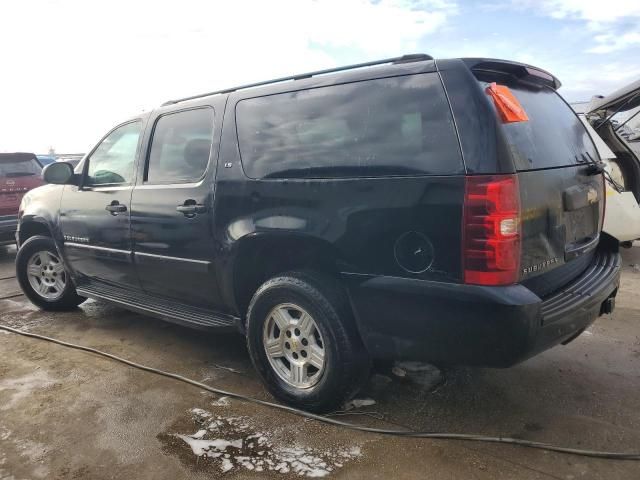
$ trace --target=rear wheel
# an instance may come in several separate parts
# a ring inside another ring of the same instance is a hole
[[[75,287],[61,259],[53,241],[50,237],[42,236],[35,236],[30,238],[21,246],[16,258],[16,273],[18,281],[23,291],[30,301],[44,310],[68,310],[76,307],[86,299],[76,294]]]
[[[303,272],[292,272],[269,280],[260,287],[252,299],[247,317],[247,342],[253,364],[270,392],[277,398],[291,405],[311,411],[323,412],[338,408],[345,401],[353,396],[368,377],[369,359],[356,330],[346,297],[329,277],[320,274]]]

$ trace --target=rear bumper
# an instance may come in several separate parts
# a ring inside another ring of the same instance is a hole
[[[511,366],[555,345],[569,341],[581,333],[599,316],[612,308],[619,283],[621,261],[618,253],[599,251],[583,274],[554,294],[542,299],[521,284],[504,287],[487,287],[378,276],[344,275],[362,338],[370,353],[376,358],[406,358],[446,364],[504,367]]]
[[[18,219],[16,215],[9,215],[5,216],[0,216],[0,245],[12,244],[15,243],[15,235],[17,228],[18,223]]]

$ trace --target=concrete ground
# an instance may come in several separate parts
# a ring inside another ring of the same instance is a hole
[[[82,352],[0,331],[0,479],[66,479],[291,478],[325,474],[333,478],[368,479],[410,478],[433,479],[640,479],[639,462],[598,460],[501,445],[398,438],[351,432],[252,404],[218,397],[190,386]],[[337,418],[389,428],[407,426],[419,430],[462,432],[516,437],[576,447],[640,452],[640,247],[624,251],[624,275],[615,313],[602,319],[569,346],[555,348],[510,370],[456,369],[443,371],[440,382],[434,372],[405,365],[406,377],[377,373],[360,397],[374,399],[376,404],[359,407]],[[93,347],[223,388],[264,399],[270,399],[254,374],[241,336],[205,334],[132,313],[101,302],[88,301],[73,313],[55,314],[38,311],[20,293],[13,277],[14,249],[4,249],[0,255],[0,298],[0,318],[0,323]]]

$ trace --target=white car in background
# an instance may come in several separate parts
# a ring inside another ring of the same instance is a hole
[[[640,239],[640,79],[606,96],[594,96],[590,102],[572,104],[572,106],[587,128],[595,143],[601,158],[605,163],[605,174],[607,178],[606,207],[604,226],[603,231],[619,240],[623,246],[631,246],[633,241]]]

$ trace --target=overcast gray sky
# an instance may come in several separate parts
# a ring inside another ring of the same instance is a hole
[[[85,152],[111,127],[124,117],[152,109],[167,99],[288,74],[416,52],[427,52],[437,57],[486,56],[518,60],[548,69],[564,82],[561,93],[570,100],[587,100],[594,94],[605,94],[640,77],[640,0],[617,0],[613,2],[586,0],[513,0],[486,2],[446,0],[272,0],[268,1],[132,0],[26,0],[2,2],[0,38],[0,151],[33,151],[43,154],[51,145],[60,153]]]

